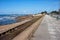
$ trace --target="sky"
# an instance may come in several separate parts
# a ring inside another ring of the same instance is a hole
[[[60,9],[59,8],[60,0],[0,0],[0,14],[6,14],[4,13],[9,14],[32,14],[44,11],[50,12],[56,10]]]

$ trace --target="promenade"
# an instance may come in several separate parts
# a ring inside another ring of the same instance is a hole
[[[30,39],[33,40],[60,40],[60,20],[56,20],[58,19],[52,17],[48,15],[46,15],[43,20],[36,32],[34,34],[32,38]]]

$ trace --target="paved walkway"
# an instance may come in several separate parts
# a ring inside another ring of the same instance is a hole
[[[31,38],[31,40],[60,40],[60,20],[56,20],[56,18],[54,18],[48,15],[46,15],[43,20],[36,32],[35,31],[34,37]]]

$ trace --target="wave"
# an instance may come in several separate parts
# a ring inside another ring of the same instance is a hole
[[[11,24],[16,22],[16,18],[15,20],[16,17],[4,16],[6,17],[0,17],[0,25],[2,25]]]

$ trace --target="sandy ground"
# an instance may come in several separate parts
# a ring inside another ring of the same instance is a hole
[[[22,24],[31,20],[30,18],[29,20],[27,20],[20,22],[12,24],[1,26],[0,27],[0,33],[2,33],[6,31],[15,27]]]
[[[33,40],[60,40],[60,20],[56,20],[58,19],[52,17],[48,15],[46,15],[43,20],[39,27],[32,38],[30,39]]]

